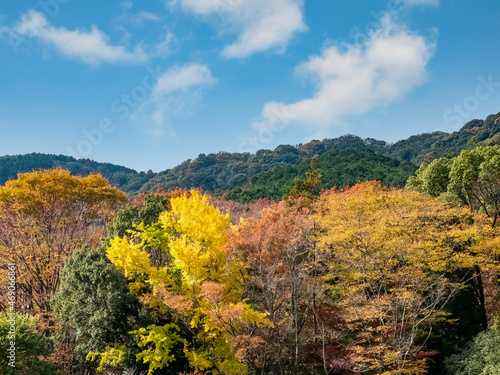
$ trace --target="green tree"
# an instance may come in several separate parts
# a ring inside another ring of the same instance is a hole
[[[128,293],[128,283],[126,279],[106,257],[106,240],[103,245],[94,250],[89,247],[85,247],[67,260],[61,272],[61,287],[59,291],[53,298],[51,302],[62,321],[66,326],[66,337],[71,338],[73,334],[77,344],[75,351],[77,368],[81,370],[94,367],[85,358],[89,351],[103,350],[108,346],[115,343],[126,344],[131,347],[135,346],[128,332],[139,327],[143,320],[147,320],[147,314],[142,309],[137,297]],[[129,355],[126,363],[127,367],[135,367],[135,356]]]
[[[500,211],[500,145],[487,147],[480,147],[470,151],[463,151],[454,161],[450,173],[450,183],[448,187],[449,191],[456,194],[469,204],[471,209],[477,210],[481,208],[485,211],[487,215],[493,219],[493,225],[495,225]]]
[[[100,246],[93,250],[87,246],[67,259],[61,273],[61,288],[51,301],[55,310],[65,325],[67,338],[76,340],[76,368],[83,370],[95,369],[96,365],[86,360],[88,352],[102,352],[108,347],[120,346],[126,348],[121,366],[132,369],[148,369],[143,364],[136,361],[136,355],[142,351],[137,344],[137,340],[129,332],[151,324],[159,318],[138,300],[138,296],[129,293],[129,282],[106,256],[106,250],[109,245],[109,239],[118,236],[122,237],[137,232],[137,225],[142,222],[151,223],[157,222],[160,212],[164,211],[168,203],[168,199],[162,195],[146,194],[142,199],[141,206],[131,206],[119,211],[113,222],[108,228],[109,237],[103,240]],[[173,366],[180,371],[184,368]],[[163,323],[170,323],[167,319]]]
[[[494,330],[483,332],[476,336],[473,341],[468,344],[460,354],[453,355],[445,359],[446,370],[448,375],[500,375],[500,331]]]
[[[49,354],[49,340],[34,330],[33,327],[38,319],[21,314],[13,315],[9,315],[5,313],[1,313],[0,318],[0,351],[2,354],[0,357],[0,372],[5,375],[49,375],[56,374],[55,366],[41,358]],[[14,342],[15,352],[15,367],[9,365],[10,358],[7,357],[11,354],[7,351],[11,348],[11,342]],[[12,318],[15,323],[15,338],[12,338],[11,323]]]
[[[448,196],[456,197],[473,210],[483,210],[492,220],[492,225],[495,226],[500,212],[500,145],[479,147],[473,150],[463,150],[458,157],[451,159],[442,158],[434,160],[431,164],[423,163],[414,176],[410,177],[407,182],[407,188],[435,196]]]
[[[296,199],[302,197],[312,200],[318,196],[321,188],[322,180],[322,174],[318,164],[316,160],[312,158],[310,165],[310,170],[306,174],[306,179],[294,178],[294,186],[288,192],[283,199],[290,198]]]
[[[451,168],[453,162],[451,159],[443,158],[433,160],[430,164],[423,163],[417,171],[415,176],[410,177],[407,183],[407,187],[418,191],[427,193],[434,197],[437,197],[446,192],[450,181],[449,177]]]

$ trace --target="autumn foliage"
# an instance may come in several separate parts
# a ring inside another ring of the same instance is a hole
[[[91,175],[87,177],[72,177],[69,172],[61,169],[19,174],[18,179],[9,181],[0,190],[0,268],[6,270],[8,263],[15,263],[19,275],[17,284],[21,307],[34,312],[50,312],[49,299],[59,288],[59,272],[66,257],[78,250],[85,244],[96,246],[105,232],[105,224],[110,222],[116,212],[127,200],[125,194],[110,186],[106,180],[99,175]]]
[[[425,374],[428,364],[426,356],[418,355],[426,348],[426,339],[430,334],[434,323],[448,319],[444,307],[457,291],[464,287],[466,280],[449,277],[459,271],[481,265],[486,268],[496,267],[497,245],[492,245],[490,241],[496,235],[485,216],[473,214],[466,208],[439,202],[428,196],[417,193],[385,188],[376,182],[359,184],[350,189],[324,194],[317,206],[316,220],[323,229],[317,236],[317,243],[322,256],[328,264],[331,271],[325,278],[339,297],[338,305],[342,310],[347,330],[353,334],[349,347],[353,370],[363,372],[369,371],[378,374]]]
[[[421,192],[387,188],[375,181],[319,192],[320,171],[312,171],[305,180],[296,180],[297,188],[278,204],[265,198],[253,204],[241,204],[205,194],[200,190],[180,190],[139,195],[129,206],[117,212],[127,199],[100,176],[75,177],[60,169],[24,174],[0,188],[0,249],[4,263],[16,262],[23,304],[34,314],[54,317],[53,305],[64,325],[51,330],[40,326],[38,331],[55,342],[70,331],[84,353],[64,367],[53,358],[59,368],[81,374],[146,372],[150,374],[189,373],[220,375],[269,374],[346,374],[421,375],[440,372],[446,356],[460,351],[458,333],[466,322],[465,311],[473,311],[481,331],[495,323],[498,289],[495,284],[500,248],[498,229],[484,212],[475,212],[459,202],[440,200]],[[461,357],[452,362],[454,367],[463,362]],[[87,306],[95,306],[95,317]],[[448,347],[439,341],[450,340]]]
[[[241,301],[242,285],[245,275],[238,259],[229,257],[224,248],[227,243],[227,230],[230,225],[229,215],[221,215],[219,210],[207,204],[207,198],[196,191],[170,200],[171,210],[161,214],[158,226],[142,226],[142,232],[131,238],[121,237],[112,238],[108,251],[108,257],[131,281],[131,292],[136,293],[145,288],[150,290],[142,297],[145,302],[165,313],[170,314],[192,334],[194,341],[189,342],[166,331],[180,329],[175,323],[162,327],[154,325],[135,332],[146,349],[138,357],[150,363],[150,373],[168,364],[164,359],[169,358],[170,352],[176,342],[184,343],[184,353],[192,367],[196,370],[227,374],[246,374],[244,358],[249,346],[255,345],[247,334],[255,327],[272,325],[265,312],[256,311],[248,304]],[[154,244],[169,255],[166,263],[156,267],[151,263],[147,247]],[[101,354],[101,366],[107,364],[108,351]],[[170,344],[166,346],[163,341],[168,338]],[[153,334],[158,335],[157,339],[151,339]]]

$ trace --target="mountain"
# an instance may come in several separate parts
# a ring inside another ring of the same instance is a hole
[[[485,120],[473,120],[464,125],[460,130],[452,133],[436,132],[416,135],[392,144],[371,138],[363,139],[354,135],[347,135],[332,139],[316,140],[295,146],[282,145],[272,150],[259,150],[255,154],[221,152],[213,154],[201,154],[193,160],[189,159],[175,167],[158,173],[142,172],[108,163],[100,163],[86,159],[77,159],[61,155],[32,154],[0,157],[0,185],[15,177],[20,172],[26,172],[36,169],[60,167],[70,170],[73,174],[86,175],[92,172],[100,173],[113,184],[132,196],[138,192],[175,189],[177,187],[186,188],[201,187],[206,191],[217,194],[228,192],[228,195],[243,201],[267,194],[275,198],[280,197],[293,182],[294,177],[302,176],[307,170],[311,158],[316,156],[323,171],[325,189],[335,185],[340,187],[367,179],[380,179],[390,186],[403,186],[405,175],[413,173],[417,165],[424,161],[430,161],[438,157],[454,157],[465,149],[471,149],[481,145],[489,145],[500,144],[500,113],[488,116]]]
[[[0,185],[3,185],[8,180],[17,178],[17,173],[29,172],[35,170],[61,167],[69,171],[75,175],[85,176],[91,173],[99,173],[109,180],[111,184],[118,187],[127,193],[132,194],[136,193],[143,185],[155,175],[152,171],[144,172],[138,172],[132,169],[108,163],[101,163],[86,159],[76,159],[72,157],[61,155],[50,155],[38,153],[33,153],[24,155],[7,155],[0,158]]]
[[[491,145],[500,144],[500,112],[495,115],[490,115],[484,120],[473,120],[467,123],[458,131],[452,133],[436,132],[412,136],[407,139],[399,141],[389,146],[382,154],[401,160],[407,160],[419,165],[423,161],[431,161],[436,158],[443,157],[451,158],[457,156],[463,149],[472,149],[484,145]]]
[[[377,153],[370,149],[357,148],[353,149],[330,150],[323,153],[315,159],[322,173],[322,189],[328,189],[335,186],[340,187],[351,186],[360,181],[378,180],[391,187],[404,187],[407,180],[416,171],[416,166],[408,161],[402,162]],[[294,177],[303,177],[310,168],[310,157],[299,163],[291,165],[280,165],[268,171],[257,174],[246,185],[235,187],[226,193],[226,198],[244,203],[251,202],[266,197],[276,200],[282,199],[286,192],[294,186]]]
[[[416,135],[392,144],[371,138],[363,139],[354,135],[346,135],[334,139],[314,140],[308,143],[295,146],[282,145],[273,150],[259,150],[255,154],[243,153],[234,153],[200,154],[198,158],[186,161],[176,167],[159,173],[144,185],[140,191],[154,191],[160,188],[167,190],[177,187],[188,188],[200,186],[214,194],[232,190],[231,196],[235,197],[236,191],[248,191],[248,195],[244,194],[239,197],[244,200],[251,196],[264,195],[263,189],[260,194],[255,193],[261,188],[259,181],[265,181],[273,175],[273,171],[282,177],[277,177],[284,185],[289,186],[293,181],[294,171],[300,175],[308,165],[307,160],[314,156],[318,156],[331,151],[354,150],[370,150],[375,154],[385,156],[383,163],[387,163],[387,168],[396,168],[400,174],[400,167],[408,173],[412,168],[407,165],[394,167],[395,161],[412,163],[415,167],[424,161],[430,161],[438,157],[455,157],[464,149],[470,149],[481,145],[500,144],[500,113],[488,116],[485,120],[473,120],[464,125],[460,130],[452,133],[436,132]],[[344,163],[346,170],[344,175],[325,182],[341,185],[356,178],[363,180],[362,176],[369,177],[366,173],[349,174],[352,169]],[[282,192],[283,188],[276,190],[265,190],[273,196]],[[401,186],[402,182],[398,182],[394,179],[387,183],[392,186]],[[348,153],[343,153],[338,155],[348,158]],[[385,179],[374,174],[370,174],[376,178]],[[368,155],[364,154],[362,159],[367,160]],[[287,174],[288,180],[284,180],[283,174]],[[284,166],[294,166],[288,169]],[[334,157],[336,164],[338,159]]]
[[[287,145],[282,145],[273,150],[259,150],[255,154],[245,153],[232,153],[222,152],[207,155],[201,154],[195,160],[188,160],[172,169],[160,172],[142,187],[141,191],[155,191],[159,189],[169,190],[178,187],[184,188],[201,187],[207,191],[218,193],[229,190],[236,186],[248,183],[252,177],[282,165],[294,165],[315,155],[319,155],[330,150],[339,150],[359,148],[367,148],[380,151],[386,147],[386,142],[370,139],[364,140],[354,135],[348,135],[333,139],[326,139],[322,141],[312,141],[304,145],[293,146]]]

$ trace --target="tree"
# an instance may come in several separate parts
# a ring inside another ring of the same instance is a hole
[[[310,171],[306,173],[306,179],[295,178],[293,188],[289,190],[287,194],[284,198],[288,198],[289,197],[295,199],[302,197],[306,198],[311,200],[318,196],[321,189],[322,177],[321,171],[315,159],[312,159],[310,165]]]
[[[3,354],[0,357],[0,369],[2,374],[7,375],[56,375],[55,367],[44,359],[49,353],[48,347],[49,340],[34,330],[33,326],[35,325],[37,319],[23,314],[14,314],[0,313],[0,350]],[[9,350],[14,347],[14,352]],[[13,355],[13,359],[8,357]]]
[[[19,174],[16,180],[8,181],[0,190],[0,269],[6,269],[8,263],[15,263],[18,272],[17,285],[20,306],[28,307],[32,312],[45,314],[51,311],[49,299],[58,289],[60,281],[60,270],[66,257],[79,249],[85,244],[97,245],[100,238],[105,232],[104,224],[110,221],[115,212],[126,200],[125,194],[110,186],[107,181],[99,175],[91,175],[87,177],[76,177],[61,169],[55,169]],[[42,315],[42,320],[48,316]]]
[[[483,210],[492,220],[492,225],[494,226],[500,213],[500,145],[479,147],[473,150],[463,150],[458,157],[451,159],[442,158],[434,160],[431,164],[423,163],[415,175],[408,179],[407,188],[429,194],[435,197],[451,194],[469,206],[471,210]]]
[[[96,250],[86,246],[68,258],[61,272],[61,287],[52,299],[51,303],[65,327],[66,340],[75,340],[77,345],[70,348],[76,355],[76,363],[72,366],[82,371],[96,367],[86,359],[88,352],[103,352],[107,347],[126,346],[128,350],[121,364],[124,368],[139,370],[144,370],[145,365],[136,362],[136,355],[142,351],[137,345],[135,336],[130,335],[129,332],[154,323],[159,317],[140,303],[137,296],[129,293],[129,282],[124,276],[106,256],[106,251],[111,238],[137,233],[136,226],[142,222],[150,224],[158,222],[159,215],[169,204],[168,199],[160,194],[145,194],[135,202],[136,206],[130,206],[119,211],[112,223],[108,228],[108,238],[104,239]],[[158,253],[150,248],[150,253]],[[172,322],[164,319],[165,324]],[[177,370],[183,370],[179,366]]]
[[[498,251],[498,241],[496,231],[489,224],[485,216],[473,214],[465,208],[439,202],[429,196],[418,193],[385,188],[375,181],[340,190],[324,193],[316,206],[318,213],[314,216],[322,229],[317,238],[320,253],[324,256],[331,272],[325,279],[331,284],[332,293],[339,295],[339,306],[343,311],[347,334],[351,337],[351,358],[355,370],[376,374],[425,374],[427,365],[425,358],[426,341],[432,331],[433,324],[447,320],[447,315],[443,309],[452,296],[466,284],[464,279],[458,280],[448,277],[457,271],[470,269],[476,265],[496,265],[495,255]]]
[[[490,147],[480,147],[471,151],[464,151],[455,159],[450,172],[450,180],[449,191],[456,194],[466,201],[473,210],[482,209],[491,217],[495,226],[500,210],[500,146],[494,146]]]
[[[414,190],[427,193],[436,198],[447,191],[450,180],[450,172],[453,159],[441,158],[433,160],[430,164],[424,162],[417,171],[415,176],[411,176],[408,180],[407,187]]]
[[[453,355],[445,359],[447,374],[452,375],[466,375],[470,374],[485,375],[496,375],[500,374],[500,331],[494,330],[489,330],[481,333],[472,341],[466,346],[460,354]]]
[[[449,160],[444,158],[435,160],[429,165],[423,163],[417,173],[408,180],[407,188],[429,194],[433,196],[440,196],[441,200],[451,201],[456,200],[468,205],[472,211],[483,211],[491,220],[492,226],[496,225],[500,210],[500,146],[479,147],[471,151],[467,150],[462,151],[459,156]],[[482,310],[482,325],[485,330],[487,326],[488,301],[485,300],[484,289],[483,272],[479,266],[475,264],[474,269],[476,276],[473,287]]]
[[[139,338],[139,345],[145,349],[137,357],[149,365],[149,373],[168,365],[175,359],[171,349],[179,343],[184,343],[184,354],[195,371],[207,371],[214,374],[219,373],[233,375],[246,373],[247,367],[244,363],[245,353],[254,342],[248,334],[255,327],[272,324],[263,313],[253,310],[249,304],[240,301],[244,274],[238,261],[229,257],[224,250],[227,240],[226,232],[230,224],[229,216],[220,214],[219,210],[207,204],[207,198],[196,191],[170,200],[171,210],[161,213],[159,223],[137,226],[138,233],[130,238],[118,237],[111,239],[107,252],[109,259],[131,280],[130,289],[134,294],[145,290],[150,292],[143,295],[142,301],[162,313],[172,315],[177,322],[161,326],[154,324],[132,332]],[[151,244],[166,254],[165,263],[154,265],[147,250]],[[101,357],[101,362],[111,358],[112,362],[117,356],[115,347],[101,353],[89,353],[92,358]],[[177,333],[183,329],[189,330],[194,340],[189,341]]]
[[[272,322],[272,326],[264,327],[254,333],[261,337],[264,344],[249,355],[254,359],[254,366],[261,374],[274,372],[298,374],[302,361],[302,349],[314,339],[313,334],[304,332],[314,315],[313,308],[317,286],[313,276],[314,269],[312,260],[313,244],[309,239],[313,232],[313,224],[305,212],[295,207],[274,205],[263,210],[259,219],[251,218],[244,219],[230,232],[228,250],[231,255],[242,260],[248,274],[245,296],[249,299],[250,303],[269,313],[268,319]]]
[[[61,273],[61,288],[52,299],[51,304],[62,321],[67,340],[72,340],[76,341],[76,346],[70,345],[76,357],[76,363],[72,365],[82,371],[90,366],[85,359],[89,351],[103,351],[107,346],[117,343],[133,346],[133,342],[128,332],[139,328],[144,321],[153,323],[142,309],[137,297],[128,293],[128,283],[126,279],[106,257],[106,241],[102,246],[94,250],[87,246],[67,259]],[[136,356],[132,353],[127,359],[125,365],[133,368]]]

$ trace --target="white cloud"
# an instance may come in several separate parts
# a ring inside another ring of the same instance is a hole
[[[116,16],[115,22],[130,24],[137,26],[140,26],[147,22],[157,22],[161,21],[161,17],[154,13],[143,11],[139,11],[134,13],[130,12],[134,4],[131,0],[126,0],[121,3],[123,13],[117,17]]]
[[[151,97],[138,108],[131,117],[144,123],[152,123],[147,129],[154,137],[159,138],[167,135],[171,137],[175,136],[175,132],[170,123],[170,118],[174,116],[183,116],[188,115],[197,108],[201,99],[201,89],[214,85],[217,81],[213,76],[208,66],[196,63],[186,65],[173,67],[159,76],[156,85],[152,90]]]
[[[401,0],[402,3],[407,6],[438,6],[439,4],[439,0]]]
[[[204,65],[193,63],[193,64],[180,67],[173,67],[166,72],[158,79],[158,83],[153,90],[153,97],[158,97],[180,91],[185,91],[194,87],[205,86],[214,84],[216,81],[208,67]]]
[[[118,24],[135,26],[136,27],[150,24],[154,22],[161,22],[161,17],[156,14],[144,11],[139,11],[135,13],[131,13],[126,10],[125,9],[124,13],[114,19],[114,22]]]
[[[51,25],[47,20],[42,13],[32,10],[22,16],[20,21],[14,26],[13,31],[19,35],[24,37],[37,39],[42,43],[51,46],[67,57],[72,58],[79,59],[88,64],[95,65],[103,63],[142,63],[147,61],[149,57],[141,46],[136,46],[130,51],[122,46],[114,46],[109,44],[109,37],[103,33],[94,24],[89,31],[83,30],[69,30],[63,27],[58,28]]]
[[[316,130],[325,129],[339,123],[345,116],[365,113],[378,106],[385,105],[401,98],[411,90],[425,81],[427,77],[426,66],[433,53],[434,44],[428,42],[421,36],[412,33],[402,26],[398,26],[385,17],[382,21],[380,28],[370,34],[368,39],[363,44],[352,44],[342,49],[337,46],[329,46],[318,56],[314,56],[296,68],[296,73],[309,79],[316,84],[316,91],[313,97],[290,104],[286,104],[273,101],[265,104],[259,121],[253,125],[257,128],[266,128],[275,121],[277,114],[286,114],[287,122],[314,127]]]
[[[134,19],[135,17],[135,22],[139,24],[141,24],[147,21],[152,22],[157,22],[161,20],[161,18],[156,14],[149,12],[144,11],[140,11],[133,15]]]
[[[256,53],[272,49],[284,50],[297,33],[306,31],[307,27],[304,23],[302,6],[303,0],[177,0],[168,2],[171,5],[180,4],[183,9],[200,16],[217,16],[216,21],[222,33],[229,33],[236,34],[236,41],[225,47],[222,53],[226,58],[243,58]]]
[[[172,32],[168,31],[167,31],[164,36],[162,40],[161,40],[155,45],[150,49],[150,56],[154,56],[162,58],[165,58],[169,56],[172,52],[172,45],[177,42],[177,40],[175,36]]]
[[[134,3],[130,0],[124,0],[126,1],[122,1],[121,5],[123,10],[126,11],[127,11],[132,8],[133,4]]]

